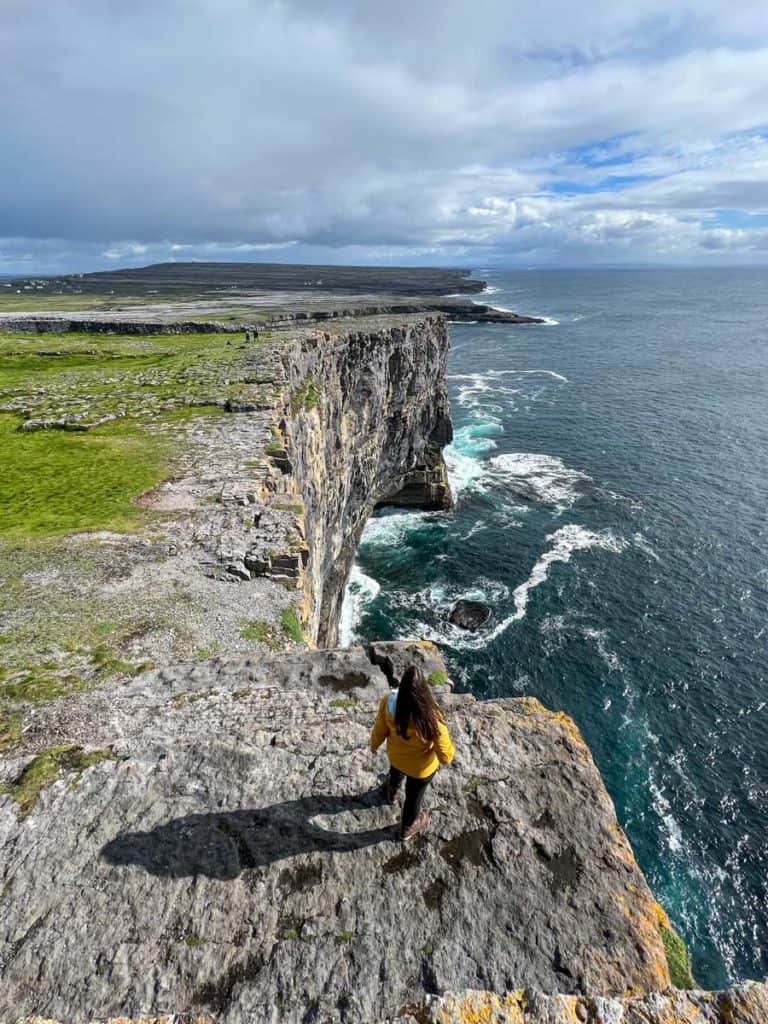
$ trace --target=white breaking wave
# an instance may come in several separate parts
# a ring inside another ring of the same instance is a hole
[[[565,465],[562,460],[554,456],[530,453],[510,453],[492,457],[488,462],[493,475],[512,485],[515,490],[525,496],[546,503],[568,507],[579,497],[580,489],[592,482],[590,477]]]
[[[680,853],[683,849],[684,844],[682,831],[679,824],[672,814],[671,804],[653,778],[650,779],[650,788],[652,795],[652,807],[665,826],[667,846],[672,853]]]
[[[481,649],[502,634],[514,623],[523,619],[526,613],[531,592],[548,579],[551,566],[557,563],[569,563],[575,552],[591,549],[597,549],[613,553],[622,553],[628,546],[627,542],[608,531],[591,531],[575,524],[567,524],[546,537],[551,545],[537,560],[527,580],[513,591],[514,610],[488,632],[474,637],[460,638],[458,628],[447,634],[432,638],[457,649]]]
[[[602,630],[587,628],[582,631],[585,638],[594,642],[599,655],[610,671],[614,671],[620,669],[621,665],[618,656],[607,647],[607,630]]]
[[[485,467],[478,459],[460,452],[451,444],[443,452],[452,492],[456,496],[469,489],[484,491],[485,489],[482,482],[486,475]]]
[[[379,583],[373,578],[364,573],[356,562],[352,568],[343,599],[339,625],[339,642],[341,647],[348,647],[354,644],[358,637],[356,632],[366,608],[378,595],[381,589]]]
[[[502,372],[513,373],[523,375],[540,375],[549,376],[563,383],[569,383],[569,379],[563,375],[551,370],[531,369],[531,370],[501,371]]]
[[[490,386],[487,382],[497,378],[508,376],[529,375],[542,375],[549,376],[564,383],[569,383],[568,378],[556,372],[549,369],[526,369],[488,370],[483,373],[461,374],[448,374],[446,379],[453,380],[466,380],[474,382],[485,382],[485,389],[488,390]]]
[[[548,535],[547,540],[551,542],[551,548],[542,554],[534,566],[529,578],[512,592],[516,611],[503,623],[499,624],[489,636],[489,640],[504,630],[509,623],[523,618],[527,608],[530,592],[546,580],[549,575],[550,566],[556,563],[569,563],[574,552],[594,548],[619,553],[626,549],[627,543],[608,531],[595,532],[574,524],[569,524]]]
[[[492,416],[483,418],[478,418],[455,431],[451,449],[461,455],[470,457],[480,455],[496,448],[497,444],[493,438],[503,435],[504,431],[503,424],[496,418]]]
[[[661,561],[659,556],[641,532],[635,533],[633,538],[635,546],[648,556],[657,562]]]
[[[438,514],[426,512],[408,512],[396,511],[389,513],[385,512],[372,517],[367,521],[360,542],[360,547],[368,546],[381,547],[398,547],[404,543],[408,534],[421,528],[435,525],[438,521]]]
[[[454,400],[461,406],[480,413],[485,417],[490,413],[509,414],[515,411],[516,404],[527,396],[536,395],[552,381],[559,385],[569,384],[568,378],[562,374],[552,370],[535,368],[522,370],[495,370],[474,373],[450,374],[447,379],[455,383],[457,392]]]
[[[433,584],[413,594],[404,595],[406,602],[426,606],[439,611],[449,611],[458,600],[480,601],[491,604],[502,602],[509,598],[509,589],[503,582],[486,578],[479,578],[473,586],[462,588],[454,585],[444,584]]]

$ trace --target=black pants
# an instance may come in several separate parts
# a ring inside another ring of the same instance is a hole
[[[411,826],[419,814],[426,789],[435,776],[436,772],[425,778],[416,778],[406,775],[390,765],[389,774],[389,787],[392,793],[397,792],[404,778],[406,778],[405,799],[402,813],[401,826],[404,831]]]

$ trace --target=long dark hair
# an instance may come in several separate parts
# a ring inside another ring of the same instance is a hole
[[[395,721],[398,733],[403,739],[408,739],[408,725],[412,725],[423,739],[428,743],[436,742],[439,734],[438,726],[443,717],[433,695],[432,690],[421,669],[412,664],[404,672],[399,686],[395,714]]]

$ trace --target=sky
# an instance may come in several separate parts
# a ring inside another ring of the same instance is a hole
[[[44,274],[193,259],[530,267],[609,265],[739,265],[768,263],[768,10],[764,0],[596,0],[575,4],[570,0],[27,0],[0,1],[0,274]]]

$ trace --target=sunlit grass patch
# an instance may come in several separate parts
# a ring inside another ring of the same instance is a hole
[[[161,482],[167,472],[168,449],[138,423],[130,420],[118,420],[87,432],[43,431],[27,433],[18,430],[19,420],[11,416],[0,416],[0,464],[4,468],[0,477],[0,534],[37,536],[106,529],[119,532],[134,529],[144,514],[132,501],[135,497]]]
[[[70,744],[52,747],[38,754],[26,767],[14,783],[9,787],[8,792],[17,805],[19,817],[24,817],[33,809],[41,792],[59,778],[69,776],[72,784],[76,784],[82,774],[87,768],[106,760],[115,760],[114,755],[109,750],[97,750],[86,752],[79,746]]]

